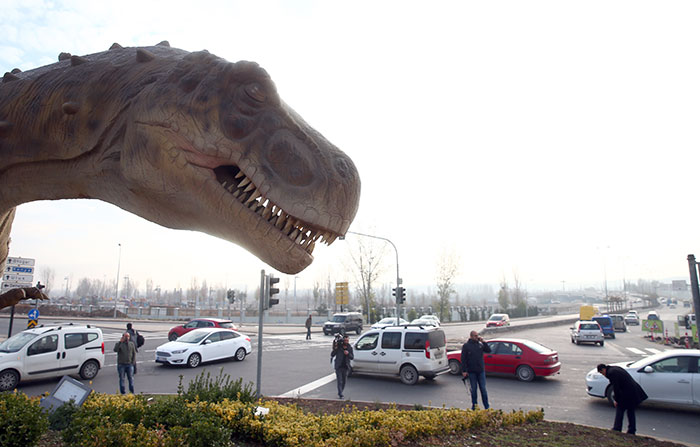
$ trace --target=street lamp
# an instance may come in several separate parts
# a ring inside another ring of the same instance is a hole
[[[117,304],[118,300],[119,284],[120,264],[121,254],[121,245],[120,243],[118,244],[119,248],[118,267],[117,271],[116,282],[116,289],[115,296],[114,313],[113,318],[116,318],[117,314]]]
[[[351,231],[347,231],[347,233],[367,237],[383,240],[390,243],[394,249],[396,254],[396,263],[397,273],[396,282],[397,286],[396,290],[398,295],[400,285],[402,282],[399,275],[399,264],[398,251],[394,243],[387,238],[356,232]],[[397,295],[396,299],[397,309],[397,326],[400,325],[400,319],[401,297]],[[369,320],[370,317],[370,309],[367,309],[367,314]],[[341,236],[340,239],[344,240],[346,236]]]

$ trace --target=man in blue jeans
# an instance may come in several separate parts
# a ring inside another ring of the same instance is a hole
[[[483,338],[479,336],[477,331],[471,331],[469,340],[463,345],[461,355],[461,361],[463,381],[468,375],[471,389],[472,411],[477,408],[478,395],[477,394],[477,384],[481,393],[482,401],[485,409],[489,408],[488,396],[486,388],[485,375],[485,369],[483,357],[483,353],[490,353],[491,351],[487,343],[484,342]]]
[[[117,352],[117,365],[119,380],[119,387],[121,394],[125,394],[124,376],[126,373],[129,385],[129,390],[132,394],[134,393],[133,372],[133,364],[135,360],[135,344],[130,342],[130,334],[125,332],[119,342],[115,343],[114,352]]]

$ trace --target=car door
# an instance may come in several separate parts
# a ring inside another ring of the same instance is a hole
[[[202,358],[202,361],[209,361],[218,359],[224,356],[224,352],[225,344],[221,342],[221,337],[220,332],[212,332],[200,345],[201,354]]]
[[[684,404],[688,405],[692,403],[693,395],[692,387],[694,374],[690,372],[691,365],[697,362],[694,357],[679,355],[660,360],[651,364],[652,372],[639,371],[639,382],[649,397],[650,401]]]
[[[362,372],[379,372],[379,357],[378,342],[380,334],[379,332],[369,332],[359,338],[354,347],[354,360],[351,362],[353,371]]]
[[[700,407],[700,357],[694,357],[694,363],[691,363],[692,380],[693,400],[693,405]]]
[[[515,374],[516,367],[521,362],[523,351],[516,343],[503,341],[499,343],[498,349],[496,352],[496,357],[495,361],[499,364],[499,372],[510,374]]]
[[[401,344],[402,332],[398,331],[388,331],[383,333],[382,332],[379,352],[378,369],[380,372],[390,374],[398,374],[401,360]]]
[[[233,357],[240,344],[236,338],[237,334],[232,331],[221,331],[220,333],[222,349],[221,350],[223,357]]]
[[[496,357],[496,353],[499,346],[501,342],[487,342],[491,352],[489,353],[485,353],[484,356],[485,372],[500,372],[499,368],[498,357]]]
[[[61,372],[59,346],[59,335],[55,334],[44,335],[40,337],[26,348],[25,354],[24,367],[27,377],[32,379],[50,377],[63,374]]]
[[[63,338],[63,346],[61,350],[61,366],[64,370],[66,374],[70,374],[77,373],[85,358],[87,357],[84,345],[85,345],[89,342],[97,339],[97,333],[89,333],[77,332],[75,333],[64,333]]]

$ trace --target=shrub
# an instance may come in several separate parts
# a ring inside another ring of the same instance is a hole
[[[183,376],[180,376],[180,383],[178,386],[178,395],[189,401],[197,401],[220,402],[225,399],[236,400],[244,402],[254,402],[257,398],[254,391],[252,383],[242,385],[242,378],[232,381],[230,375],[223,373],[223,367],[220,371],[216,377],[212,378],[210,372],[202,372],[189,383],[187,391],[183,391],[182,380]]]
[[[67,428],[71,424],[74,414],[79,408],[72,399],[70,401],[62,405],[49,414],[48,419],[50,429],[56,431],[61,431]]]
[[[0,394],[0,421],[0,446],[7,447],[25,447],[35,445],[41,436],[48,428],[48,418],[44,409],[40,407],[38,398],[29,398],[24,393],[10,392],[4,392]]]

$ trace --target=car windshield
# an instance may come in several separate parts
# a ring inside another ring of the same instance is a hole
[[[206,331],[201,332],[197,331],[193,331],[188,333],[177,339],[177,342],[190,343],[195,344],[201,342],[204,338],[210,334],[210,332]]]
[[[501,315],[494,315],[488,320],[491,321],[498,321],[503,319],[503,316]]]
[[[234,325],[230,322],[220,322],[219,325],[222,328],[234,329]]]
[[[540,354],[547,353],[552,351],[553,350],[549,348],[540,344],[529,340],[526,340],[521,343],[523,344],[529,348]]]
[[[6,340],[0,343],[0,352],[8,353],[17,352],[29,342],[38,336],[38,334],[24,332],[17,334]]]
[[[346,316],[336,315],[334,315],[331,321],[334,322],[343,322],[346,320]]]
[[[583,330],[600,330],[600,326],[597,324],[588,323],[586,324],[581,324],[580,329]]]

